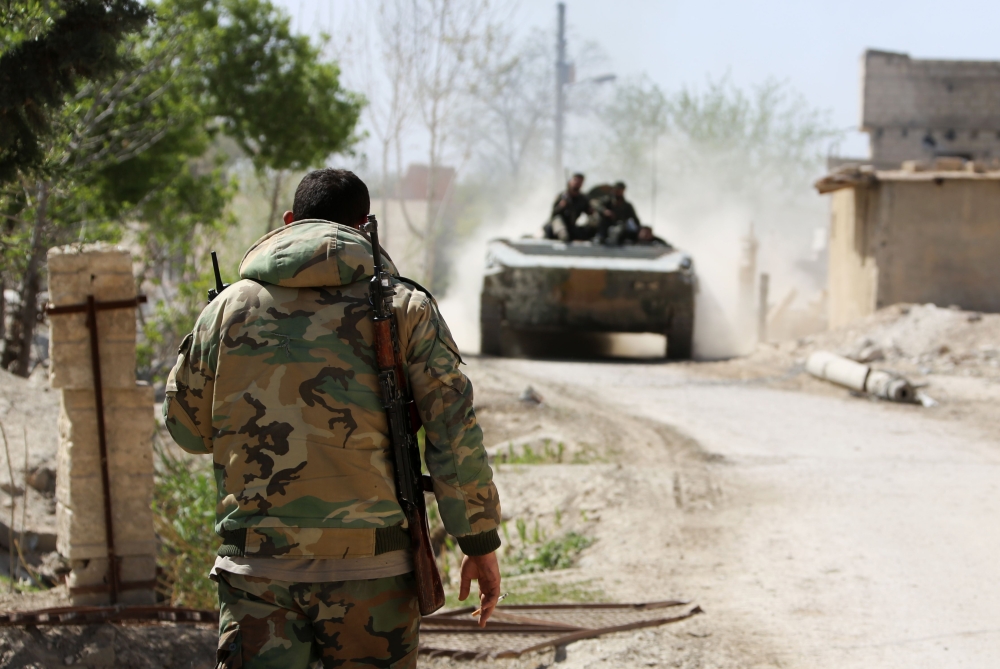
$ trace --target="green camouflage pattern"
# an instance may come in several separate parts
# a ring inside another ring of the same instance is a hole
[[[370,530],[404,523],[404,515],[396,499],[387,423],[376,376],[368,282],[372,274],[371,246],[366,237],[352,228],[322,221],[300,221],[266,235],[248,251],[240,267],[241,278],[203,310],[192,333],[182,343],[177,362],[168,379],[163,409],[166,426],[177,443],[188,452],[212,454],[218,490],[216,532],[258,527],[257,555],[330,558],[331,545],[342,551],[352,540],[339,530]],[[497,530],[501,509],[474,410],[472,384],[459,368],[461,355],[433,299],[407,282],[397,281],[393,306],[412,392],[426,431],[426,462],[446,531],[459,538]],[[262,528],[290,528],[269,533]],[[301,528],[324,528],[321,533]]]
[[[374,528],[367,529],[355,528],[281,527],[258,527],[247,529],[244,557],[270,557],[290,559],[337,559],[375,556],[376,545]]]
[[[221,572],[218,578],[220,609],[220,638],[217,660],[221,669],[304,669],[319,659],[323,667],[345,669],[380,667],[410,669],[417,666],[420,615],[413,574],[385,578],[327,583],[293,583]]]

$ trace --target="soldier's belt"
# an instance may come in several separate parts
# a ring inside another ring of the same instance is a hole
[[[254,527],[223,532],[223,543],[218,552],[222,557],[260,557],[298,559],[337,559],[370,557],[410,547],[409,533],[400,524],[391,527],[358,529],[332,528]]]

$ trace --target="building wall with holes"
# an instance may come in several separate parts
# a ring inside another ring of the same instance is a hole
[[[872,162],[878,166],[891,167],[907,160],[928,160],[943,156],[956,156],[979,161],[1000,160],[1000,61],[955,61],[914,59],[905,54],[868,50],[862,57],[862,130],[869,133]]]

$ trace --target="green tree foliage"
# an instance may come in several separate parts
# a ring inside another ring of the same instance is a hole
[[[57,113],[67,95],[75,93],[82,82],[100,80],[120,70],[126,63],[125,54],[117,48],[123,38],[142,29],[152,12],[136,0],[66,0],[58,3],[8,0],[2,11],[4,29],[0,29],[3,51],[0,55],[0,182],[11,181],[19,168],[38,165],[44,160],[44,150],[38,138],[50,130],[52,113]]]
[[[264,0],[224,0],[211,10],[216,23],[212,40],[207,46],[209,62],[205,72],[207,85],[215,99],[214,111],[223,121],[224,131],[236,140],[258,169],[295,170],[316,166],[332,154],[349,149],[355,140],[354,131],[361,108],[360,97],[343,89],[339,80],[340,72],[335,63],[321,62],[319,49],[304,36],[292,34],[288,16],[277,14],[271,3]]]
[[[728,79],[710,81],[704,92],[684,89],[670,101],[669,112],[670,129],[675,134],[701,147],[743,156],[743,162],[748,169],[762,169],[779,166],[788,177],[804,176],[809,179],[822,165],[827,144],[841,134],[830,125],[827,113],[810,106],[802,96],[780,82],[769,80],[747,92],[737,89]]]
[[[204,19],[213,26],[212,39],[206,43],[203,58],[207,88],[212,93],[214,113],[222,120],[223,129],[250,158],[270,202],[267,230],[276,225],[281,189],[291,171],[317,166],[332,154],[349,150],[357,139],[354,133],[363,104],[363,98],[344,89],[340,83],[340,71],[336,64],[320,60],[320,48],[306,37],[292,33],[288,16],[279,13],[268,0],[221,0],[210,4]]]
[[[0,185],[0,252],[3,258],[0,286],[15,286],[20,299],[12,307],[0,365],[20,374],[28,374],[33,332],[40,318],[37,299],[42,284],[45,250],[60,243],[124,239],[142,248],[139,283],[161,288],[156,296],[172,303],[154,309],[155,319],[144,326],[150,336],[143,354],[153,368],[167,364],[167,351],[176,347],[175,329],[189,326],[202,301],[192,289],[178,294],[172,286],[196,287],[203,269],[198,255],[204,253],[211,237],[233,220],[227,209],[234,191],[228,171],[243,149],[258,170],[308,167],[352,146],[361,100],[340,87],[338,67],[321,61],[320,50],[303,37],[291,35],[288,17],[266,0],[165,0],[136,7],[157,16],[138,33],[122,38],[115,49],[98,40],[105,58],[84,77],[79,68],[63,68],[62,87],[46,103],[45,133],[34,125],[38,157],[17,164],[14,178]],[[55,2],[23,0],[11,3],[12,28],[2,31],[0,65],[30,41],[44,42],[80,6],[102,6],[107,13],[132,1],[62,0]],[[26,86],[24,72],[15,71],[11,86]]]

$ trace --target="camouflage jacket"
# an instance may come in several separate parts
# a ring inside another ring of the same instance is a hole
[[[369,240],[353,228],[322,221],[306,219],[267,234],[251,247],[240,265],[240,279],[206,307],[180,348],[178,360],[168,379],[163,409],[166,426],[176,442],[188,452],[212,454],[217,485],[216,530],[225,539],[221,554],[299,558],[364,557],[407,546],[404,515],[396,498],[387,422],[377,383],[368,284],[374,268]],[[499,501],[474,411],[472,384],[460,370],[459,351],[432,298],[414,286],[398,280],[393,303],[406,370],[426,434],[425,456],[443,524],[468,555],[484,554],[498,547]]]

